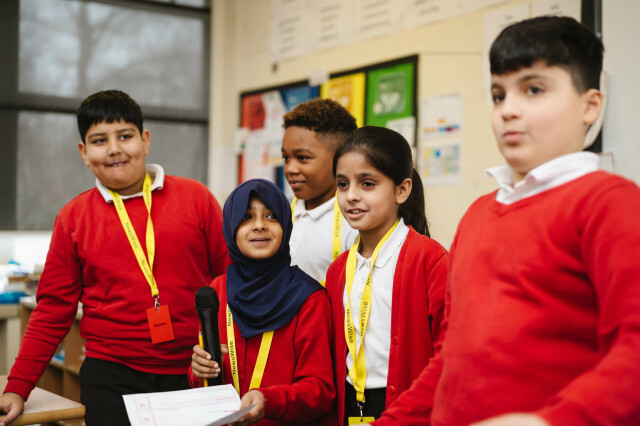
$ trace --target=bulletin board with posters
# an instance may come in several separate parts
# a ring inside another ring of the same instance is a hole
[[[316,98],[334,99],[346,108],[356,119],[358,127],[365,125],[388,127],[400,132],[412,146],[415,142],[417,103],[416,99],[418,56],[414,55],[355,69],[332,73],[326,81],[318,86],[310,86],[307,80],[240,93],[240,127],[237,134],[236,147],[238,162],[237,183],[253,178],[265,178],[277,184],[287,195],[293,196],[284,178],[280,148],[284,130],[282,126],[282,116],[300,103]]]

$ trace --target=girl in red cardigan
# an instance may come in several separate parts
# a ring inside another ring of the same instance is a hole
[[[224,205],[223,216],[223,231],[231,259],[235,262],[227,268],[227,273],[211,283],[221,301],[218,318],[221,343],[228,346],[228,355],[223,358],[224,382],[233,384],[241,397],[241,408],[256,404],[253,409],[239,420],[240,424],[276,425],[294,423],[316,424],[331,407],[335,398],[331,354],[331,309],[326,293],[319,283],[295,266],[290,266],[289,243],[292,227],[290,206],[282,191],[272,183],[265,180],[255,179],[243,183],[232,192]],[[202,380],[219,376],[220,368],[203,349],[195,345],[189,377],[192,387],[202,386]]]
[[[443,336],[441,325],[444,307],[444,295],[447,276],[448,255],[443,247],[429,237],[421,179],[413,167],[410,146],[399,133],[379,127],[363,127],[353,132],[334,157],[333,167],[338,189],[338,202],[343,215],[352,227],[359,231],[359,239],[349,251],[342,254],[330,267],[327,274],[326,287],[331,301],[334,326],[334,355],[337,395],[338,421],[342,424],[366,423],[378,417],[409,386],[439,349]]]

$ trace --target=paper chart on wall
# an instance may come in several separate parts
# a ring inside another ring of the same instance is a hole
[[[415,143],[415,117],[411,116],[412,117],[408,117],[387,121],[386,127],[399,133],[405,138],[411,147],[414,147]]]
[[[425,186],[430,186],[448,184],[456,184],[460,183],[462,179],[461,170],[461,141],[456,139],[434,141],[424,140],[419,143],[418,154],[419,172]]]
[[[490,73],[489,52],[492,44],[495,39],[504,28],[519,21],[529,18],[529,2],[508,7],[502,8],[484,13],[484,31],[482,56],[483,64],[483,87],[489,91],[491,74]]]
[[[532,3],[531,8],[531,17],[550,15],[557,16],[567,16],[572,17],[578,21],[581,21],[581,0],[540,0]]]
[[[425,97],[420,100],[420,118],[419,139],[429,139],[458,134],[462,131],[462,95],[457,93],[438,96]]]
[[[448,0],[409,0],[405,2],[403,14],[403,28],[407,29],[453,18],[462,12],[459,2]]]
[[[353,0],[355,3],[355,26],[356,32],[355,37],[359,40],[364,40],[385,35],[396,32],[401,28],[401,14],[402,10],[399,6],[399,2],[395,2],[392,0],[379,0],[375,1],[365,0]]]

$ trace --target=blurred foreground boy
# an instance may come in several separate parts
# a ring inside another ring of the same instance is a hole
[[[632,181],[599,170],[596,154],[581,151],[587,131],[601,113],[602,101],[599,85],[604,47],[593,33],[569,17],[543,17],[520,22],[504,29],[490,48],[491,90],[494,103],[492,125],[499,149],[508,164],[486,172],[497,179],[501,189],[478,199],[461,220],[452,247],[447,331],[442,352],[442,374],[438,383],[438,370],[425,369],[410,391],[389,409],[383,424],[399,419],[401,424],[427,423],[430,397],[435,392],[431,424],[436,425],[628,425],[640,425],[640,261],[640,230],[637,219],[640,208],[640,190]]]
[[[62,208],[55,221],[45,267],[37,289],[37,305],[32,314],[4,392],[0,399],[0,410],[9,413],[0,424],[7,423],[17,416],[75,318],[79,300],[84,308],[79,331],[85,340],[86,357],[80,371],[81,399],[87,410],[86,425],[129,425],[122,397],[125,394],[189,389],[187,374],[192,348],[198,341],[192,330],[199,326],[194,301],[196,290],[224,272],[229,261],[222,233],[222,216],[219,204],[205,186],[193,180],[165,175],[161,166],[145,163],[151,141],[149,131],[143,128],[141,110],[136,102],[122,91],[110,90],[93,94],[83,101],[77,113],[78,125],[82,141],[77,144],[84,163],[95,174],[97,187],[81,194]]]

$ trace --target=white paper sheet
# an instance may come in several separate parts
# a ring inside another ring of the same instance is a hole
[[[234,413],[239,418],[242,414],[237,413],[240,406],[240,398],[232,385],[217,386],[198,388],[179,391],[125,395],[123,397],[128,416],[132,426],[209,426],[220,425],[235,421],[226,419],[223,424],[216,422]]]

